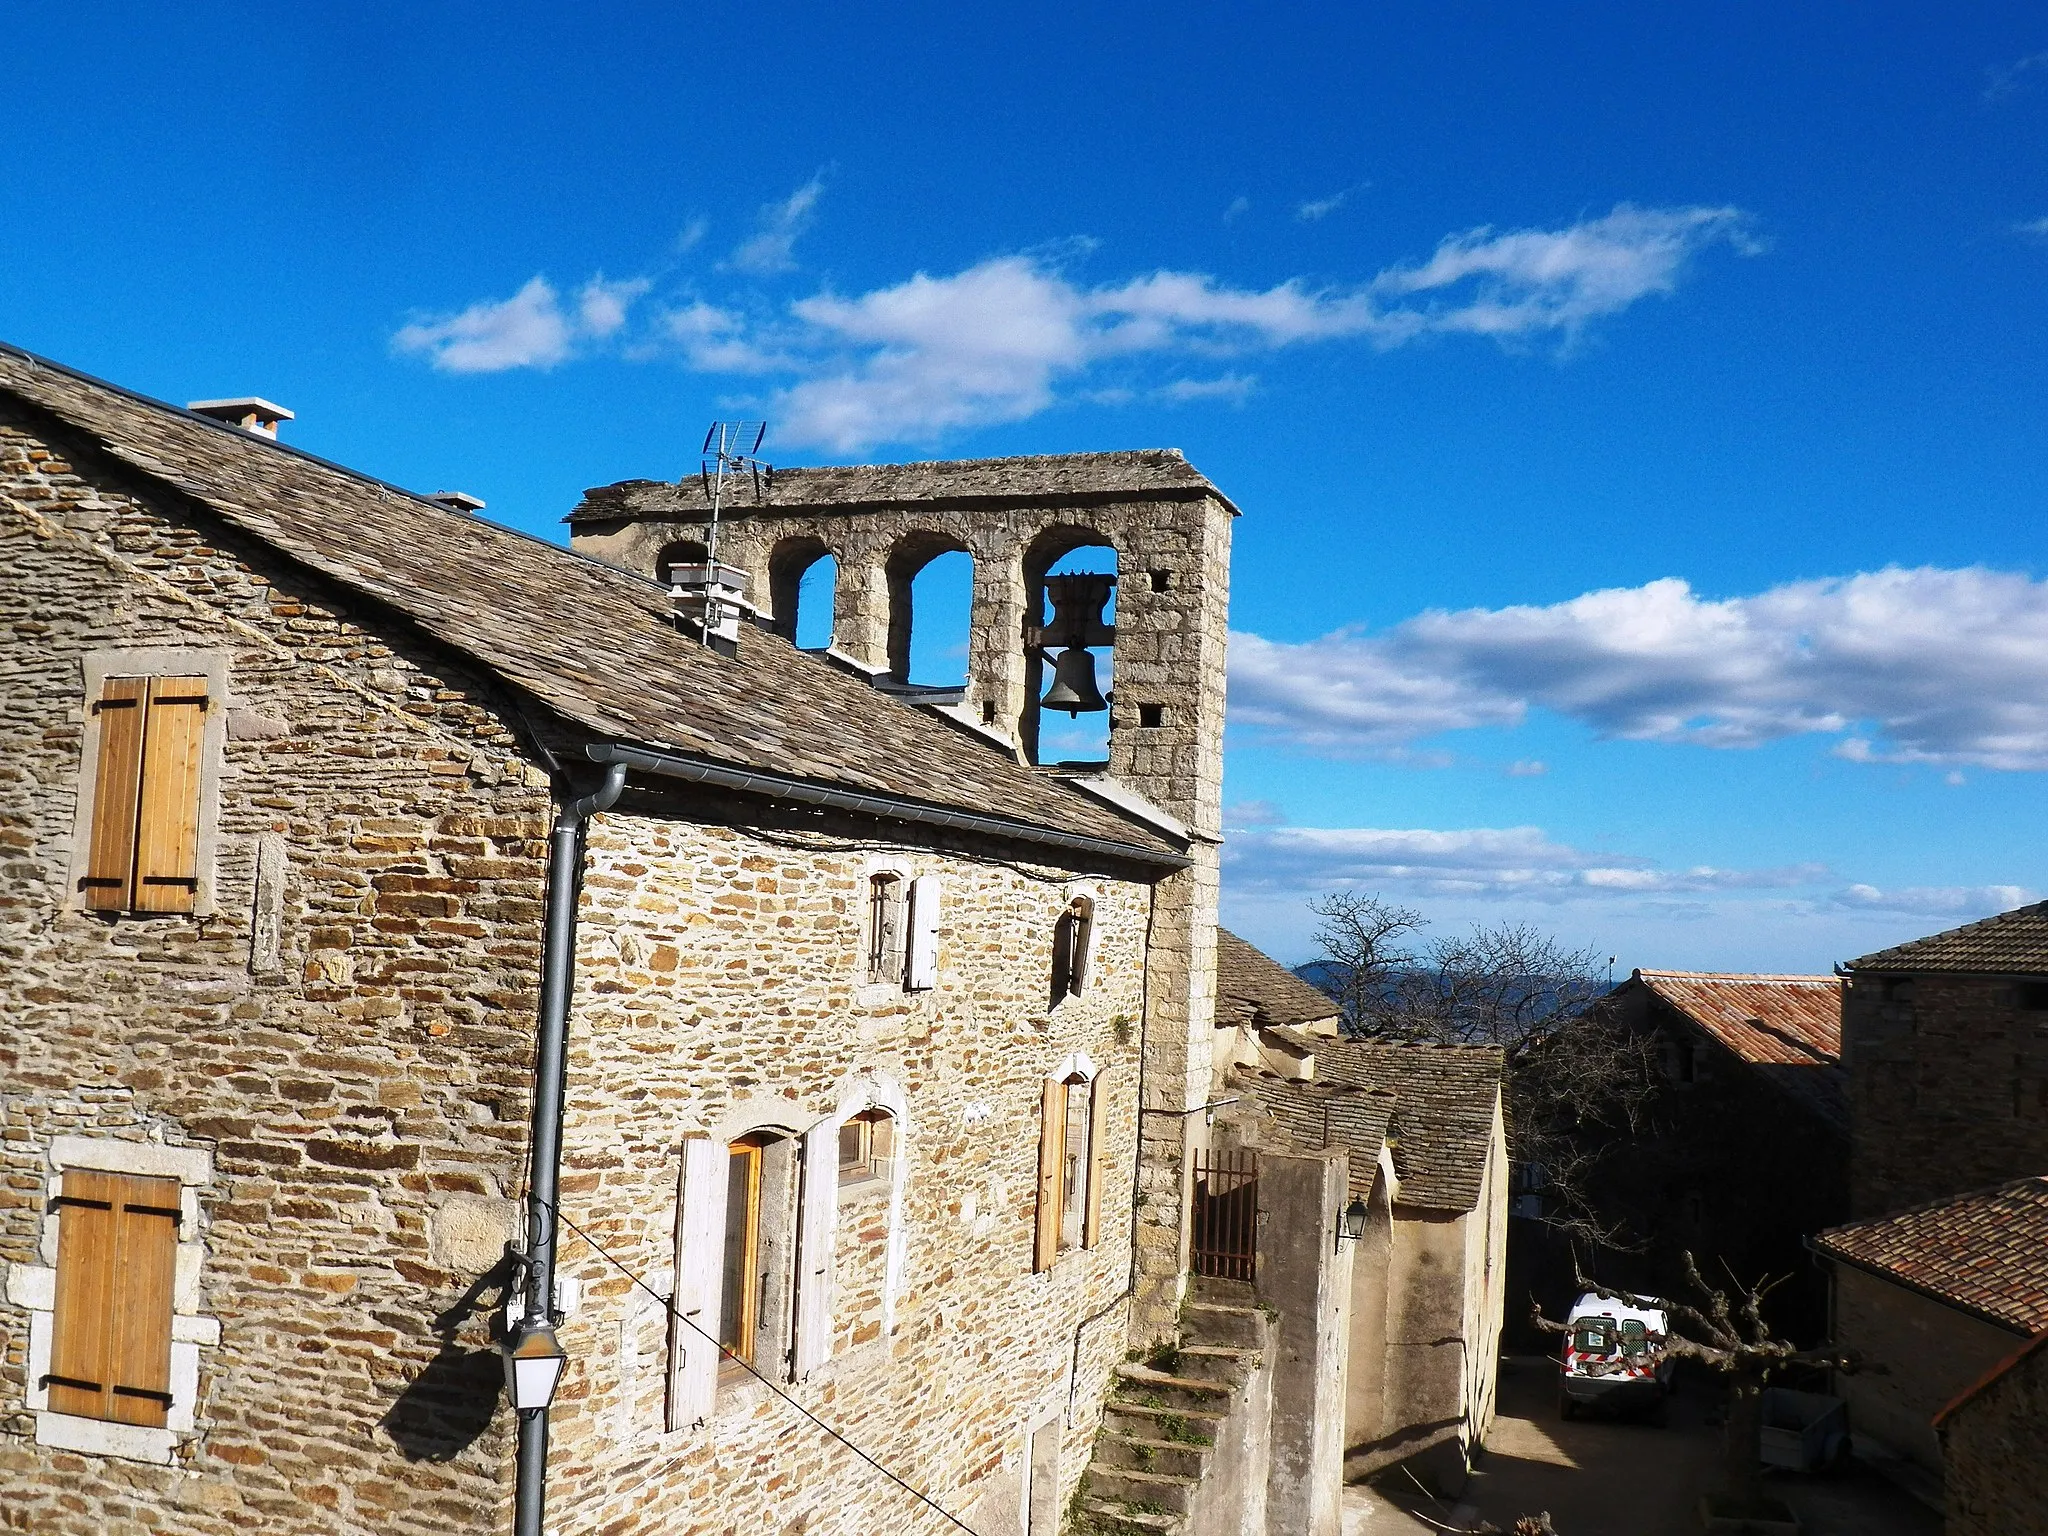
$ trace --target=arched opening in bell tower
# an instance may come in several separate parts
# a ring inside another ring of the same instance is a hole
[[[1067,526],[1046,530],[1027,549],[1024,562],[1026,600],[1025,697],[1018,733],[1031,762],[1044,764],[1108,765],[1111,698],[1113,683],[1118,554],[1108,539],[1093,529]]]

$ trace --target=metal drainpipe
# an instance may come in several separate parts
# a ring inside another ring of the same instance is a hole
[[[584,836],[589,816],[611,808],[623,790],[627,764],[611,763],[600,786],[589,794],[572,798],[558,792],[557,811],[550,837],[546,921],[530,1137],[524,1319],[552,1324],[557,1225],[554,1216],[559,1187],[568,1024]],[[519,1414],[514,1536],[541,1536],[549,1430],[547,1409]]]

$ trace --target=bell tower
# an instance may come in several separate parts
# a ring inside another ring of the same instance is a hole
[[[1230,540],[1236,507],[1175,450],[870,466],[779,469],[756,483],[737,481],[722,511],[717,558],[747,573],[747,597],[760,620],[794,639],[803,573],[828,555],[837,563],[830,652],[889,691],[949,712],[1016,756],[1151,820],[1186,842],[1190,865],[1156,884],[1148,954],[1140,1151],[1139,1290],[1133,1336],[1144,1344],[1173,1330],[1186,1272],[1190,1154],[1205,1141],[1213,1021]],[[630,481],[590,490],[568,519],[575,549],[656,577],[704,548],[709,536],[709,493],[695,476],[680,483]],[[939,554],[965,550],[974,560],[965,689],[920,690],[908,682],[912,578]],[[1042,715],[1107,713],[1108,762],[1041,763]],[[1054,573],[1061,558],[1090,546],[1114,551],[1115,575]]]

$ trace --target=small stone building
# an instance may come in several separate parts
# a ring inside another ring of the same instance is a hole
[[[2048,1325],[2048,1175],[2021,1179],[1824,1231],[1813,1242],[1831,1277],[1835,1344],[1882,1370],[1839,1374],[1836,1389],[1846,1399],[1859,1456],[1901,1456],[1936,1476],[1942,1471],[1942,1450],[1934,1420],[1940,1410]]]
[[[1851,1087],[1851,1215],[1876,1215],[2026,1174],[2048,1172],[2048,903],[2039,903],[1863,957],[1847,965],[1843,1055]]]
[[[1644,1250],[1606,1262],[1615,1282],[1665,1295],[1684,1295],[1682,1253],[1691,1252],[1708,1273],[1725,1263],[1742,1277],[1781,1279],[1770,1304],[1774,1327],[1806,1344],[1826,1335],[1826,1285],[1806,1258],[1805,1240],[1848,1216],[1848,1084],[1840,1062],[1843,983],[1833,975],[1773,975],[1637,970],[1608,996],[1614,1015],[1645,1037],[1659,1072],[1658,1086],[1624,1155],[1607,1155],[1594,1168],[1589,1187],[1603,1220],[1619,1221]]]
[[[1945,1536],[2041,1536],[2048,1531],[2048,1458],[2042,1457],[2043,1426],[2048,1424],[2048,1332],[2039,1333],[1943,1408],[1934,1421],[1944,1454]]]
[[[185,412],[0,347],[0,679],[0,953],[0,1166],[0,1521],[38,1534],[501,1531],[516,1483],[498,1344],[526,1286],[555,1319],[569,1361],[551,1417],[546,1525],[563,1534],[914,1530],[917,1502],[804,1416],[812,1413],[985,1536],[1052,1532],[1080,1479],[1113,1369],[1172,1319],[1183,1291],[1187,1157],[1206,1134],[1214,912],[1229,503],[1172,453],[922,467],[899,496],[883,470],[848,475],[895,510],[807,503],[805,517],[976,531],[1004,622],[984,654],[999,709],[945,712],[836,657],[797,652],[765,608],[720,637],[645,572],[534,540],[271,441],[261,411]],[[1026,750],[1049,546],[1111,542],[1131,577],[1111,642],[1125,645],[1107,768],[1054,773]],[[548,1170],[530,1127],[552,1018],[567,1020],[558,1208],[520,1202]]]
[[[1299,1150],[1343,1149],[1347,1159],[1349,1194],[1367,1213],[1363,1229],[1351,1242],[1344,1397],[1344,1470],[1349,1481],[1370,1477],[1398,1463],[1445,1492],[1459,1489],[1492,1422],[1503,1317],[1508,1167],[1502,1104],[1503,1055],[1498,1048],[1395,1044],[1341,1039],[1330,999],[1255,948],[1223,931],[1218,936],[1218,1099],[1237,1101],[1227,1113],[1250,1143]],[[1279,1262],[1302,1262],[1308,1255],[1283,1252]]]

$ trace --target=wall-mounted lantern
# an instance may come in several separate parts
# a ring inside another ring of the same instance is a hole
[[[1361,1241],[1367,1234],[1369,1223],[1369,1211],[1366,1201],[1360,1197],[1354,1197],[1339,1216],[1337,1235],[1340,1240]]]
[[[508,1395],[514,1409],[523,1414],[544,1410],[550,1406],[567,1358],[552,1327],[544,1322],[528,1320],[521,1322],[507,1338],[503,1348],[505,1373]]]

